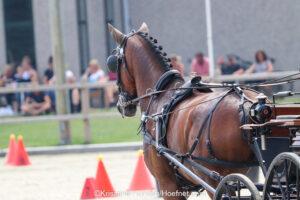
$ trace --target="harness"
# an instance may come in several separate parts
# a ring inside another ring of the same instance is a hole
[[[139,97],[130,94],[123,89],[123,84],[121,78],[121,68],[123,63],[130,79],[134,80],[128,69],[124,52],[127,40],[137,32],[132,31],[130,34],[124,36],[120,45],[113,51],[113,55],[110,55],[107,60],[107,65],[110,71],[117,73],[118,77],[117,83],[119,88],[119,99],[118,106],[124,107],[129,106],[136,105],[141,99],[150,97],[146,110],[142,115],[141,120],[140,131],[144,138],[145,143],[155,146],[158,152],[158,153],[167,152],[179,158],[183,164],[185,162],[189,163],[192,160],[203,162],[214,165],[233,168],[241,168],[259,165],[257,161],[245,163],[235,162],[220,160],[215,157],[212,144],[210,138],[210,129],[214,112],[215,112],[219,105],[226,96],[234,94],[238,96],[241,100],[239,111],[241,114],[241,123],[242,125],[247,122],[247,117],[245,106],[246,103],[254,103],[249,99],[248,99],[241,88],[236,85],[212,85],[201,82],[201,77],[196,77],[185,83],[181,87],[177,88],[166,89],[174,80],[178,80],[178,82],[183,83],[183,79],[177,70],[168,70],[163,74],[161,76],[150,93]],[[203,93],[210,93],[213,87],[229,88],[229,89],[216,98],[201,102],[204,103],[213,101],[215,102],[210,111],[202,123],[197,136],[189,151],[184,154],[180,154],[173,151],[167,147],[167,130],[170,114],[176,111],[175,108],[177,106],[183,101],[193,96],[195,89]],[[161,112],[151,115],[149,115],[150,108],[154,100],[160,96],[164,92],[174,90],[170,100],[163,107]],[[198,145],[203,134],[204,134],[206,146],[209,152],[209,157],[197,157],[193,155],[193,153]],[[198,190],[202,187],[196,184],[196,186],[187,180],[175,169],[174,169],[178,181],[183,183],[189,190]],[[146,127],[148,120],[154,120],[156,127],[156,136],[154,139]],[[218,179],[218,177],[213,171],[210,178]],[[139,34],[147,34],[145,33],[138,33]]]
[[[143,135],[145,142],[149,144],[154,145],[159,149],[164,151],[167,149],[168,152],[172,152],[182,159],[183,163],[185,158],[192,158],[192,159],[208,163],[208,164],[219,165],[226,167],[233,168],[242,168],[254,166],[258,166],[256,161],[252,162],[242,162],[244,163],[237,162],[220,160],[216,158],[213,152],[213,146],[210,139],[210,129],[213,115],[218,106],[226,96],[233,94],[239,95],[237,96],[241,98],[241,103],[239,107],[239,111],[241,115],[241,123],[242,125],[246,123],[248,118],[245,106],[246,103],[250,103],[252,106],[252,101],[245,96],[241,88],[237,87],[238,88],[233,87],[214,99],[209,99],[211,100],[200,102],[203,103],[210,102],[214,100],[216,101],[212,107],[209,113],[204,120],[200,128],[197,136],[189,151],[184,154],[179,154],[167,148],[167,141],[166,137],[169,117],[170,114],[178,104],[192,96],[194,94],[193,89],[197,87],[200,92],[212,92],[212,90],[208,90],[205,84],[200,82],[196,83],[191,80],[191,85],[190,89],[183,90],[179,90],[174,93],[170,101],[165,104],[161,113],[157,114],[153,117],[143,114],[141,120],[141,131]],[[197,157],[193,155],[193,153],[200,141],[200,137],[205,133],[205,142],[210,155],[210,157]],[[149,118],[155,121],[156,125],[156,129],[158,137],[154,139],[148,130],[147,131],[146,124]],[[202,90],[202,86],[204,86],[204,90]]]

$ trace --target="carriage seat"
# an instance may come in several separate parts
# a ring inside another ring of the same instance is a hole
[[[287,120],[300,119],[300,115],[279,115],[275,117],[277,118],[275,119],[282,120]]]

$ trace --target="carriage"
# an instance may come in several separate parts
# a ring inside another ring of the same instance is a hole
[[[208,169],[194,162],[192,158],[184,158],[193,166],[203,173],[208,175],[213,179],[219,181],[217,188],[213,188],[188,169],[174,155],[170,154],[169,150],[162,147],[157,146],[158,152],[170,160],[172,165],[181,168],[185,171],[206,190],[214,194],[214,199],[254,199],[300,199],[300,160],[299,156],[300,148],[300,114],[300,106],[296,104],[283,105],[277,104],[267,105],[265,96],[260,94],[257,103],[253,104],[250,113],[255,123],[241,125],[245,139],[251,147],[255,156],[255,163],[244,164],[250,166],[259,166],[265,179],[264,184],[258,183],[254,183],[245,175],[236,173],[228,175],[224,177],[215,172]],[[274,93],[273,98],[299,94],[289,91]],[[216,164],[224,165],[229,163],[216,162]],[[286,132],[285,137],[282,137],[282,132]],[[277,137],[275,133],[281,133]],[[274,134],[270,136],[271,131]]]
[[[148,26],[144,22],[139,30],[125,35],[109,24],[109,29],[114,39],[119,45],[107,59],[108,69],[117,73],[118,78],[117,83],[119,90],[118,109],[121,114],[129,117],[135,115],[138,103],[142,112],[140,131],[143,137],[146,164],[158,182],[160,191],[207,191],[211,197],[217,200],[224,199],[300,199],[300,159],[299,155],[300,145],[300,107],[296,104],[284,105],[276,102],[278,97],[300,95],[296,92],[286,91],[274,94],[272,102],[263,94],[253,90],[253,86],[264,87],[298,80],[300,73],[261,83],[248,85],[244,84],[204,83],[201,78],[197,76],[186,82],[178,71],[173,69],[161,46],[157,45],[157,40],[150,36]],[[265,179],[264,184],[254,182],[244,174],[250,167],[259,167]],[[186,196],[171,197],[162,196],[166,199],[186,199]]]

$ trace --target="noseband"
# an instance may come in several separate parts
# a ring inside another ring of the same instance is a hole
[[[133,76],[130,73],[127,64],[125,56],[125,49],[127,42],[128,38],[129,38],[137,33],[134,31],[130,31],[132,32],[124,36],[119,46],[115,48],[112,52],[112,53],[107,59],[107,65],[108,69],[112,72],[117,73],[117,83],[119,94],[119,99],[117,105],[123,109],[127,106],[130,105],[134,105],[134,106],[138,103],[136,102],[132,102],[133,99],[137,98],[136,94],[132,95],[128,93],[128,92],[124,90],[124,85],[121,79],[121,69],[123,65],[126,70],[128,75],[132,82],[134,80]]]

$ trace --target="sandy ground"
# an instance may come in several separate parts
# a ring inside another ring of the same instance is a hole
[[[97,156],[100,154],[92,153],[87,153],[83,154],[73,154],[41,156],[32,156],[30,157],[32,165],[24,167],[15,167],[4,165],[4,158],[0,158],[0,200],[73,200],[80,199],[82,188],[86,177],[94,177],[96,173],[97,162]],[[137,152],[105,152],[101,153],[104,157],[104,163],[109,174],[112,183],[116,191],[120,192],[125,191],[129,185],[137,159]],[[120,197],[107,199],[141,199],[146,200],[155,199],[159,199],[154,192],[133,192],[135,193],[126,194]],[[188,199],[208,199],[205,193],[200,196],[193,195]]]

